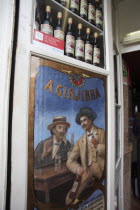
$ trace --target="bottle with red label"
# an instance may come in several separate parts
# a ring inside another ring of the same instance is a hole
[[[55,37],[59,39],[64,40],[64,32],[62,30],[62,26],[61,28],[62,22],[62,14],[63,13],[59,12],[57,14],[57,24],[54,30],[54,37]]]
[[[88,0],[88,22],[89,22],[94,25],[95,25],[95,5],[93,4],[93,0]]]
[[[72,18],[68,18],[68,22],[66,34],[65,43],[65,55],[66,55],[70,57],[74,57],[75,51],[75,36],[72,23]]]
[[[41,26],[41,31],[49,35],[53,36],[53,27],[51,19],[51,7],[47,5],[46,8],[45,19],[42,25]]]
[[[102,29],[103,23],[102,9],[102,3],[101,5],[100,0],[95,0],[96,13],[95,17],[96,15],[95,21],[96,27],[100,28],[101,29]]]
[[[93,65],[98,66],[100,66],[100,50],[99,39],[99,35],[96,31],[94,34],[93,45]]]
[[[83,19],[87,20],[87,8],[88,4],[87,6],[87,0],[81,0],[80,5],[80,17],[84,18]]]
[[[87,28],[86,31],[85,46],[85,62],[88,63],[92,64],[93,50],[93,46],[91,41],[90,28]]]
[[[79,0],[71,0],[70,3],[70,9],[73,13],[78,14],[79,12]]]
[[[84,40],[82,34],[82,24],[80,23],[79,22],[78,27],[76,39],[75,52],[75,57],[78,61],[79,60],[83,61],[84,59]]]

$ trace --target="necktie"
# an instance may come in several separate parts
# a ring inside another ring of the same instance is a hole
[[[59,146],[61,144],[57,143],[54,143],[54,145]]]
[[[88,137],[92,135],[93,135],[93,133],[89,133],[91,134],[88,134]]]

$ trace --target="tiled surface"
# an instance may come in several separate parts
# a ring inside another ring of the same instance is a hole
[[[125,155],[124,158],[124,202],[125,210],[131,210],[131,153],[129,153]]]
[[[136,197],[132,196],[132,201],[131,210],[140,210],[140,200]]]

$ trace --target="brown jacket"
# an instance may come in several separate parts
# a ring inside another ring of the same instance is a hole
[[[87,134],[85,133],[76,143],[73,149],[70,154],[66,164],[70,171],[71,171],[74,173],[76,173],[76,170],[79,165],[78,160],[80,157],[81,164],[84,169],[85,169],[88,167],[87,152]],[[94,148],[94,154],[92,154],[96,156],[96,161],[99,165],[103,172],[104,168],[105,160],[105,133],[103,129],[101,128],[99,128],[94,125],[93,124],[94,136],[98,141],[98,143],[97,148]]]

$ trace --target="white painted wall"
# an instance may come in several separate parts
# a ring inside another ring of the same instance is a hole
[[[122,0],[124,1],[120,1],[118,5],[118,16],[119,32],[119,36],[121,42],[123,38],[126,33],[132,32],[138,30],[140,30],[140,0]]]
[[[0,210],[4,210],[5,208],[6,197],[7,177],[7,158],[8,138],[8,121],[9,101],[9,91],[10,83],[11,65],[12,45],[13,34],[14,20],[14,12],[15,4],[14,6],[15,1],[13,0],[0,0]]]

